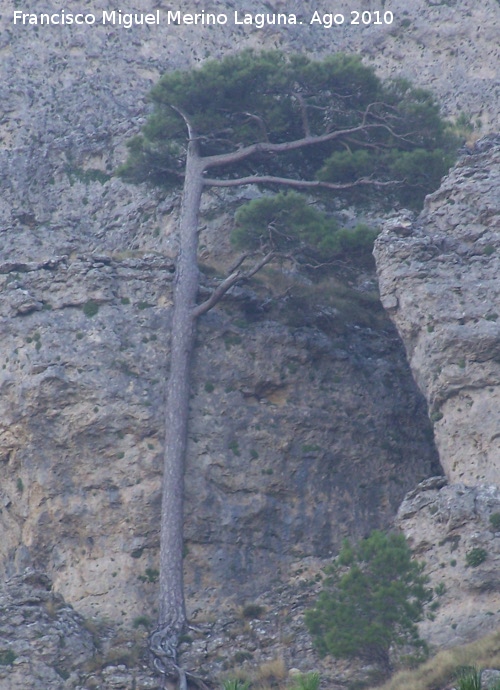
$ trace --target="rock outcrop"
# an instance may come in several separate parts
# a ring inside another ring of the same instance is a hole
[[[411,379],[399,341],[381,312],[376,328],[346,324],[339,330],[340,315],[324,312],[320,298],[315,317],[310,309],[309,321],[290,326],[283,323],[293,306],[272,318],[258,293],[248,290],[224,309],[208,315],[200,325],[192,391],[192,416],[186,484],[186,576],[191,608],[220,606],[226,597],[253,598],[285,577],[292,562],[306,556],[329,557],[347,534],[361,536],[376,525],[388,525],[406,491],[438,469],[425,409]],[[3,355],[1,373],[2,521],[1,571],[11,576],[30,566],[47,570],[57,590],[84,615],[97,615],[128,622],[155,609],[162,454],[164,381],[167,364],[172,261],[160,255],[93,254],[24,263],[6,262],[1,265]]]
[[[425,561],[431,583],[438,595],[434,610],[428,611],[428,617],[421,625],[421,633],[435,650],[470,642],[497,629],[500,605],[500,488],[494,485],[468,486],[464,484],[447,484],[444,477],[426,480],[406,497],[398,512],[397,524],[404,532],[417,556]]]
[[[500,437],[498,428],[500,400],[500,290],[498,280],[500,269],[500,136],[490,136],[481,140],[465,155],[445,179],[439,190],[427,198],[424,210],[413,223],[390,222],[377,241],[376,253],[382,302],[401,334],[416,381],[427,398],[442,466],[450,481],[471,484],[500,482]]]
[[[423,212],[415,220],[405,215],[389,222],[375,244],[382,302],[401,334],[415,379],[427,399],[441,463],[449,484],[442,478],[422,485],[405,499],[399,511],[398,522],[421,557],[427,562],[433,585],[443,590],[441,606],[422,627],[427,639],[439,647],[463,643],[499,628],[500,581],[497,575],[500,552],[498,532],[500,485],[500,292],[498,279],[500,269],[500,136],[492,135],[482,139],[466,152],[435,193],[427,198]]]

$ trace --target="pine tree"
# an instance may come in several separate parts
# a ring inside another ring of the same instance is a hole
[[[412,648],[422,655],[426,652],[425,643],[420,639],[416,623],[422,618],[424,607],[432,595],[432,590],[426,587],[427,578],[423,573],[423,565],[412,559],[412,554],[403,535],[373,531],[371,535],[354,546],[345,541],[314,607],[306,613],[306,622],[320,653],[342,658],[356,657],[378,665],[385,671],[391,671],[391,650],[400,647]]]
[[[181,683],[185,683],[185,673],[177,664],[177,644],[186,622],[183,586],[183,483],[187,438],[191,356],[194,345],[197,319],[211,309],[233,285],[249,278],[276,256],[276,249],[271,242],[243,255],[230,273],[204,302],[198,303],[198,216],[202,193],[210,187],[230,187],[254,184],[274,191],[280,188],[341,195],[358,201],[369,196],[398,198],[400,190],[419,200],[436,185],[449,164],[446,132],[436,104],[428,93],[411,88],[405,81],[386,86],[355,56],[335,55],[318,62],[301,55],[289,57],[277,51],[259,53],[247,51],[216,61],[208,61],[200,68],[166,74],[151,91],[153,110],[141,134],[129,142],[129,159],[119,172],[125,180],[182,188],[179,228],[180,251],[177,259],[172,323],[170,369],[167,383],[165,425],[165,455],[160,539],[159,624],[149,640],[156,667],[164,676],[178,676]],[[433,166],[410,178],[417,157],[427,152],[433,156]],[[328,243],[328,229],[317,219],[323,242]],[[316,232],[308,222],[302,227],[305,233]]]

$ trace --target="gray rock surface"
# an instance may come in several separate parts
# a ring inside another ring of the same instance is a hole
[[[200,325],[192,391],[192,416],[186,484],[186,581],[191,608],[220,606],[227,596],[255,597],[286,575],[292,561],[309,556],[329,558],[347,534],[361,536],[375,526],[388,524],[406,490],[438,468],[422,400],[415,390],[398,340],[382,313],[378,329],[353,327],[338,331],[339,317],[325,318],[319,302],[316,320],[292,329],[258,309],[267,300],[248,289],[222,309],[207,316]],[[97,253],[22,263],[6,262],[0,266],[2,357],[0,373],[1,402],[0,433],[3,466],[0,569],[10,577],[30,565],[47,570],[57,590],[82,613],[130,622],[137,616],[154,611],[162,457],[164,381],[168,355],[168,333],[172,261],[162,255]],[[254,316],[244,314],[249,303]]]
[[[404,235],[391,222],[377,240],[375,253],[377,261],[382,301],[402,336],[415,379],[427,398],[442,466],[449,480],[471,484],[500,482],[500,447],[498,430],[500,397],[500,294],[498,278],[500,271],[500,193],[500,137],[496,135],[481,139],[447,176],[439,190],[427,198],[424,210]]]
[[[403,530],[418,558],[425,561],[431,584],[437,594],[436,603],[428,612],[428,617],[421,625],[421,632],[435,650],[466,643],[498,629],[500,617],[500,579],[498,575],[500,562],[500,488],[496,485],[468,486],[464,484],[443,484],[443,477],[433,484],[423,482],[405,498],[399,509],[396,524]]]
[[[492,135],[482,139],[463,156],[436,192],[427,198],[423,212],[416,218],[396,218],[386,225],[375,246],[382,301],[402,336],[415,379],[427,398],[442,466],[450,483],[443,487],[443,477],[425,482],[407,496],[398,513],[398,522],[420,555],[428,564],[433,584],[444,589],[439,609],[422,626],[425,636],[438,647],[464,643],[498,628],[500,605],[498,518],[499,511],[500,449],[498,438],[500,380],[499,271],[500,136]]]

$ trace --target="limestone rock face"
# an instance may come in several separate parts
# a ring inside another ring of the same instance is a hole
[[[0,265],[2,354],[0,374],[2,473],[0,570],[10,577],[31,566],[48,571],[56,590],[85,615],[98,615],[129,623],[137,616],[155,611],[162,456],[164,383],[167,372],[172,261],[161,255],[94,254],[56,257],[48,261],[6,262]],[[192,388],[190,437],[186,481],[186,582],[192,608],[219,606],[227,597],[254,598],[287,574],[290,563],[300,557],[330,557],[347,534],[361,536],[375,526],[387,524],[408,488],[438,469],[423,402],[414,388],[398,338],[383,319],[378,329],[349,327],[338,333],[336,317],[327,317],[319,308],[316,320],[297,328],[269,318],[258,297],[248,290],[224,309],[211,313],[200,324]]]
[[[400,220],[390,222],[377,241],[375,253],[377,261],[382,301],[402,336],[415,379],[427,398],[442,466],[450,481],[471,484],[500,482],[500,438],[498,429],[500,400],[500,246],[500,136],[490,136],[481,140],[460,161],[445,179],[440,189],[428,197],[422,214],[402,232]]]
[[[426,571],[437,594],[435,608],[421,625],[421,633],[435,649],[463,644],[498,629],[498,613],[500,605],[500,488],[496,485],[468,486],[464,484],[448,484],[442,476],[433,481],[425,481],[407,495],[398,512],[397,525],[403,530],[418,558],[426,562]]]
[[[51,592],[51,582],[45,574],[29,570],[21,577],[15,578],[2,585],[0,592],[0,687],[4,690],[23,690],[28,687],[45,687],[60,690],[67,686],[64,681],[70,678],[73,670],[91,660],[96,651],[91,633],[85,629],[82,618],[66,605],[62,598]]]
[[[435,646],[450,646],[474,639],[498,628],[500,582],[497,575],[500,550],[498,527],[500,516],[500,450],[498,426],[500,415],[500,287],[500,136],[492,135],[481,140],[465,154],[442,183],[439,190],[427,198],[423,212],[415,220],[404,214],[388,223],[377,241],[375,249],[382,301],[402,336],[414,377],[427,399],[441,463],[450,484],[442,478],[424,483],[408,495],[399,510],[398,523],[428,567],[432,583],[443,591],[439,607],[422,626],[423,633]]]

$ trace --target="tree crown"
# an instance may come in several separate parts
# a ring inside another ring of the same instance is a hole
[[[306,613],[306,622],[320,653],[348,658],[357,657],[380,664],[385,670],[390,669],[390,652],[392,647],[405,645],[422,650],[426,647],[419,637],[416,623],[421,620],[425,604],[432,597],[432,591],[426,587],[427,579],[423,572],[423,566],[412,559],[411,552],[403,535],[374,531],[371,535],[354,546],[345,541],[315,606]]]
[[[249,50],[218,60],[208,61],[200,68],[165,74],[151,92],[152,112],[141,134],[129,142],[129,157],[119,174],[133,182],[147,181],[162,185],[182,183],[189,135],[196,143],[199,155],[210,161],[211,173],[219,182],[257,176],[284,177],[296,182],[307,180],[337,185],[339,193],[354,200],[371,198],[367,190],[379,188],[371,182],[394,182],[391,202],[400,196],[406,204],[419,205],[425,194],[434,189],[452,161],[453,142],[439,113],[439,109],[430,92],[414,88],[403,79],[383,84],[370,67],[364,66],[359,56],[337,54],[316,62],[303,55],[287,56],[279,51],[255,52]],[[249,148],[254,147],[241,159],[230,161],[226,155]],[[261,179],[260,183],[271,187],[277,181]]]

